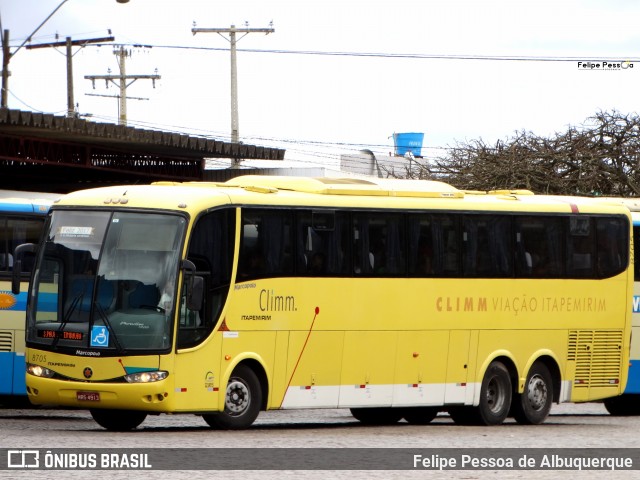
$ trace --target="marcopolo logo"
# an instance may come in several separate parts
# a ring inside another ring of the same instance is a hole
[[[590,71],[609,71],[626,70],[630,70],[634,68],[634,64],[631,60],[603,61],[600,60],[596,61],[578,61],[577,64],[579,70]]]

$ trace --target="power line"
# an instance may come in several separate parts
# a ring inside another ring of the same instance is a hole
[[[465,60],[488,61],[512,61],[545,62],[572,62],[583,61],[602,62],[614,59],[629,62],[640,62],[640,57],[620,55],[602,56],[548,56],[494,55],[452,54],[435,54],[401,53],[331,51],[297,50],[269,49],[243,49],[237,48],[238,52],[276,54],[323,56],[366,57],[429,60]],[[166,49],[198,50],[211,51],[221,51],[228,52],[229,48],[168,45],[153,45],[153,48]],[[137,46],[137,44],[131,44],[127,46]]]

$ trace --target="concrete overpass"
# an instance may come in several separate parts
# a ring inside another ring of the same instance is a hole
[[[225,142],[201,137],[89,121],[82,119],[2,108],[0,112],[0,188],[7,189],[62,193],[80,189],[117,184],[146,183],[161,180],[186,181],[211,180],[211,175],[206,175],[204,167],[206,158],[230,158],[236,161],[245,160],[284,160],[285,150],[238,143]]]

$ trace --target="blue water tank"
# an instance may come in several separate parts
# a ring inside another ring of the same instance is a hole
[[[421,151],[424,137],[424,133],[417,133],[413,132],[411,133],[394,133],[393,136],[394,140],[395,154],[398,156],[404,156],[407,152],[411,152],[415,156],[421,156]]]

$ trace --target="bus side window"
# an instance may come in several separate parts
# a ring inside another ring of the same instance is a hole
[[[594,254],[595,240],[591,221],[591,217],[585,217],[571,216],[569,219],[569,227],[567,241],[567,274],[571,276],[580,277],[592,277],[594,270]]]
[[[379,216],[382,222],[381,235],[381,257],[382,259],[376,273],[383,275],[402,275],[406,274],[406,262],[404,216],[397,214],[384,214]]]
[[[424,214],[416,214],[408,216],[408,225],[407,223],[409,248],[407,253],[408,261],[409,275],[415,277],[431,277],[434,273],[434,235],[430,215]]]
[[[318,276],[337,276],[344,275],[347,263],[346,253],[348,249],[346,243],[346,237],[348,229],[348,218],[345,212],[336,212],[328,210],[320,211],[299,211],[296,216],[296,234],[297,262],[296,271],[299,275]]]
[[[372,251],[372,245],[370,235],[370,231],[368,214],[354,214],[352,227],[353,237],[353,267],[355,275],[371,275],[375,267],[375,255]]]
[[[465,276],[492,277],[510,277],[512,273],[512,248],[510,238],[511,222],[510,218],[504,215],[466,215],[463,219],[464,270]]]
[[[539,219],[519,216],[515,220],[516,234],[516,250],[515,254],[516,268],[516,275],[521,278],[541,276],[544,276],[545,266],[546,248],[544,238],[544,224]]]
[[[516,273],[518,277],[548,278],[560,276],[563,271],[562,264],[561,238],[562,226],[561,218],[557,217],[517,216],[515,221],[516,237]]]
[[[459,220],[453,216],[445,214],[436,214],[431,217],[432,221],[433,266],[434,274],[439,276],[452,277],[460,274],[460,244],[461,240]]]
[[[489,267],[488,248],[488,237],[485,226],[478,216],[469,216],[463,217],[463,269],[465,277],[470,277],[481,276],[486,273]]]
[[[239,257],[238,281],[243,281],[251,279],[266,277],[279,277],[293,274],[293,266],[292,230],[291,223],[292,215],[289,210],[243,209],[242,218],[243,223]]]
[[[603,278],[620,273],[625,269],[628,263],[627,244],[629,239],[626,233],[625,224],[621,219],[612,219],[596,218],[597,256],[597,264],[598,276]]]

